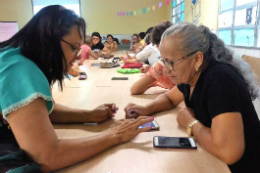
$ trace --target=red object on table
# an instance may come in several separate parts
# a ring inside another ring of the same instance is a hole
[[[143,63],[125,63],[123,67],[121,68],[139,68],[140,69],[143,65]]]

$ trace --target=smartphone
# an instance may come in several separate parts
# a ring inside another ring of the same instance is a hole
[[[153,127],[152,128],[151,130],[159,130],[159,126],[157,122],[154,120],[151,122],[149,122],[138,127],[138,129],[143,128],[149,126]]]
[[[154,136],[153,141],[154,147],[163,148],[169,148],[192,149],[196,149],[197,147],[195,142],[193,138],[183,137],[170,137],[158,136]]]
[[[111,80],[128,80],[128,77],[112,77]]]

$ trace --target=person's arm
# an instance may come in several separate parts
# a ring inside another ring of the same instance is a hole
[[[153,114],[159,112],[172,109],[174,108],[181,103],[184,99],[183,95],[176,85],[174,88],[167,92],[159,96],[153,101],[145,106],[141,106],[137,105],[131,103],[127,105],[125,109],[126,117],[127,118],[135,118],[141,116],[145,116]]]
[[[105,47],[101,50],[104,52],[111,52],[108,48],[104,46]]]
[[[80,72],[79,65],[78,67],[78,62],[74,62],[73,65],[68,72],[68,74],[69,74],[75,77],[78,76],[79,76]]]
[[[122,61],[123,59],[124,63],[139,63],[140,61],[134,58],[132,59],[128,59],[122,58],[124,59],[121,58]]]
[[[210,129],[199,122],[195,124],[192,128],[192,132],[199,144],[204,148],[210,153],[226,163],[231,165],[237,162],[242,156],[244,152],[245,146],[242,117],[240,113],[236,112],[228,112],[230,113],[225,113],[218,115],[212,119],[212,125]],[[188,124],[195,120],[194,114],[191,110],[186,108],[186,109],[181,110],[178,116],[177,121],[182,127],[187,128]]]
[[[114,42],[114,44],[112,52],[114,52],[118,50],[118,46],[116,42]]]
[[[50,115],[50,119],[52,123],[80,123],[89,122],[98,123],[106,120],[112,117],[114,117],[116,112],[118,108],[114,105],[116,104],[104,104],[100,106],[95,109],[91,110],[78,109],[72,108],[67,107],[59,104],[56,104],[55,103],[53,112]]]
[[[177,86],[176,85],[173,89],[159,96],[151,103],[145,106],[148,111],[148,115],[150,115],[154,113],[166,110],[172,109],[179,105],[182,101],[184,101],[183,93],[179,90]]]
[[[136,95],[144,93],[153,83],[156,80],[152,78],[147,76],[144,76],[141,78],[132,85],[130,90],[132,95]]]
[[[151,127],[139,129],[137,127],[154,119],[149,117],[140,118],[136,120],[123,120],[116,123],[114,125],[110,130],[99,135],[87,138],[77,139],[65,139],[59,140],[53,128],[48,116],[48,112],[46,108],[46,101],[39,97],[28,105],[17,110],[11,113],[7,116],[9,122],[16,139],[19,145],[31,159],[39,164],[43,172],[49,172],[54,171],[90,158],[107,149],[113,146],[127,141],[131,139],[141,132],[148,131]]]
[[[91,49],[88,51],[88,53],[92,58],[97,59],[98,59],[97,53],[96,55]]]
[[[142,49],[143,51],[143,45],[139,42],[140,43],[136,43],[134,50],[134,53],[137,53],[141,51]]]
[[[129,51],[133,51],[134,50],[133,41],[130,46]]]

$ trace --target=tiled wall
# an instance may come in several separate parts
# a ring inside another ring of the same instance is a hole
[[[260,58],[260,49],[253,49],[245,48],[235,47],[231,47],[237,54],[242,56],[243,55],[247,55],[256,57]]]

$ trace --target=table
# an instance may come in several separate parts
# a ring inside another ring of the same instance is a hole
[[[198,150],[178,149],[158,149],[153,147],[153,136],[165,136],[188,137],[185,129],[179,127],[176,121],[176,116],[179,108],[172,110],[155,114],[154,116],[160,127],[160,131],[152,131],[142,133],[132,140],[123,144],[115,146],[104,152],[92,158],[57,172],[74,173],[106,173],[110,172],[115,173],[192,173],[225,173],[230,172],[227,165],[207,152],[198,145]],[[92,109],[104,103],[116,103],[119,108],[115,118],[106,121],[97,125],[77,124],[70,124],[64,125],[55,123],[54,127],[59,139],[72,139],[90,137],[101,133],[110,128],[114,121],[125,117],[124,108],[130,102],[142,105],[149,103],[161,93],[167,90],[156,87],[151,88],[143,95],[132,96],[130,93],[131,84],[141,76],[141,74],[129,74],[129,81],[111,81],[111,77],[124,75],[116,72],[115,68],[109,69],[101,69],[98,67],[90,67],[90,63],[97,62],[97,60],[85,61],[84,67],[87,72],[89,78],[85,81],[81,81],[76,78],[66,81],[66,87],[63,93],[59,92],[54,86],[53,95],[55,102],[67,106],[78,108]],[[181,103],[180,107],[185,106]]]

